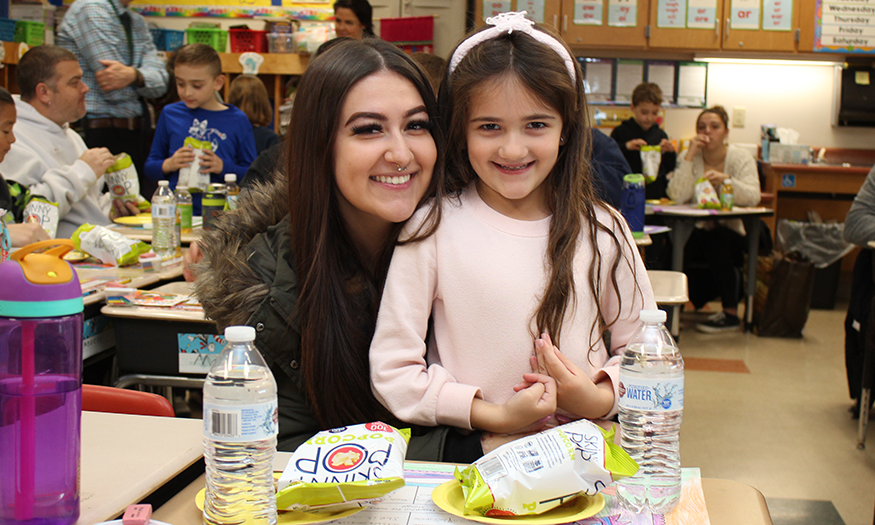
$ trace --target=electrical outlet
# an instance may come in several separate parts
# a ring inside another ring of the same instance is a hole
[[[745,126],[746,111],[744,107],[735,107],[733,109],[731,125],[735,128],[744,128]]]

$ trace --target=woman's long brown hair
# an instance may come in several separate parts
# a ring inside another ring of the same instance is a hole
[[[298,87],[286,143],[287,149],[292,246],[300,296],[293,316],[301,331],[302,371],[310,403],[319,422],[326,428],[365,422],[388,416],[388,412],[377,401],[370,388],[368,351],[375,326],[380,294],[394,246],[402,225],[396,225],[388,238],[376,269],[363,263],[349,237],[339,211],[334,170],[334,147],[344,100],[356,83],[368,76],[384,70],[399,74],[413,84],[421,96],[431,120],[437,120],[435,97],[427,78],[400,49],[379,39],[339,42],[311,62]],[[435,174],[421,202],[435,195],[439,179]],[[439,129],[433,133],[439,153],[443,149]]]
[[[471,105],[475,97],[487,95],[494,82],[503,80],[517,82],[542,102],[562,115],[564,141],[555,165],[545,182],[549,185],[549,206],[552,212],[547,251],[549,280],[533,319],[534,336],[547,331],[555,343],[559,344],[563,324],[569,310],[575,308],[576,286],[573,265],[579,239],[587,239],[593,256],[589,266],[588,285],[599,314],[591,329],[591,351],[595,349],[602,332],[618,319],[622,304],[613,319],[605,319],[599,302],[605,287],[600,278],[605,264],[610,270],[610,286],[620,297],[616,273],[621,264],[629,265],[634,275],[635,266],[622,254],[634,248],[622,234],[621,220],[594,192],[590,158],[592,130],[589,125],[581,69],[575,64],[576,78],[572,81],[564,62],[556,51],[522,32],[514,31],[488,40],[470,50],[450,75],[445,76],[439,92],[439,104],[447,138],[446,175],[447,193],[458,196],[477,176],[470,163],[465,145]],[[600,232],[607,234],[616,249],[616,257],[604,261],[596,239]],[[606,209],[613,220],[609,226],[601,223],[595,215],[598,208]],[[534,30],[539,30],[562,42],[555,32],[537,24]]]

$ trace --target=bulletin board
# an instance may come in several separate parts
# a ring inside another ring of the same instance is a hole
[[[875,54],[875,5],[864,2],[852,2],[837,0],[816,0],[814,52],[827,52],[865,54]]]
[[[707,104],[707,86],[708,66],[707,62],[689,62],[658,60],[641,60],[577,57],[578,62],[583,71],[587,102],[591,104],[625,105],[631,103],[631,94],[635,87],[642,82],[655,82],[661,87],[665,102],[673,106],[695,108],[704,108]]]
[[[315,1],[304,3],[287,0],[209,0],[209,5],[204,5],[203,0],[142,0],[131,4],[130,9],[144,16],[179,17],[251,18],[256,17],[289,17],[301,20],[316,21],[325,21],[333,19],[332,1],[326,0],[322,2]],[[64,0],[68,5],[73,0]]]

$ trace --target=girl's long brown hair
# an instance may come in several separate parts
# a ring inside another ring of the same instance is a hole
[[[339,211],[334,169],[334,147],[344,100],[356,82],[385,69],[410,80],[420,94],[432,121],[437,119],[435,96],[427,79],[417,66],[398,48],[381,40],[341,41],[312,61],[298,87],[286,143],[287,149],[292,246],[300,296],[292,319],[301,331],[302,371],[310,403],[323,428],[365,422],[388,416],[388,412],[377,401],[370,388],[368,351],[375,327],[380,294],[394,246],[402,225],[395,225],[376,268],[364,264],[353,245]],[[435,174],[421,203],[437,193],[438,178]],[[439,152],[443,150],[440,130],[432,131]]]
[[[471,106],[475,97],[487,95],[494,82],[504,80],[518,82],[537,98],[562,116],[564,140],[555,165],[545,183],[549,185],[549,206],[552,212],[547,251],[549,280],[533,319],[536,335],[547,331],[558,345],[568,310],[575,308],[576,288],[573,265],[579,239],[586,239],[593,255],[589,268],[588,285],[599,314],[591,329],[591,352],[595,349],[602,332],[616,321],[622,308],[622,297],[618,314],[609,320],[604,318],[600,303],[605,287],[600,278],[604,265],[610,269],[610,287],[620,296],[616,273],[621,264],[629,265],[634,275],[635,268],[630,259],[623,257],[624,251],[635,249],[622,234],[621,220],[594,192],[590,159],[592,130],[589,126],[582,73],[575,63],[576,78],[572,81],[564,62],[556,51],[521,31],[502,34],[474,47],[461,61],[453,72],[444,77],[439,94],[439,104],[447,138],[446,175],[447,193],[458,196],[477,176],[470,163],[465,145]],[[600,252],[597,237],[600,232],[607,234],[616,249],[616,256],[606,261]],[[608,211],[612,220],[610,225],[603,224],[595,217],[598,208]],[[555,32],[536,24],[535,28],[562,42]]]

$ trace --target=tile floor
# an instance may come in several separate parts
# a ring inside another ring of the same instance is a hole
[[[759,338],[755,335],[742,333],[704,334],[696,332],[692,324],[703,315],[692,313],[682,315],[683,328],[679,341],[680,349],[689,362],[685,376],[685,411],[681,434],[682,465],[699,467],[703,477],[727,478],[749,484],[760,490],[768,500],[775,525],[872,525],[875,506],[875,417],[869,429],[866,450],[856,448],[857,421],[852,419],[848,410],[850,405],[844,361],[844,321],[847,305],[839,303],[834,310],[811,310],[802,339]]]

